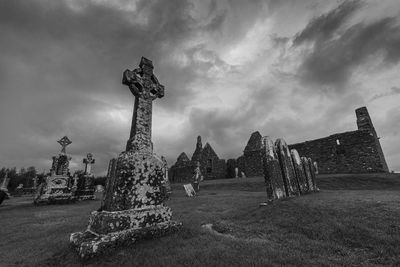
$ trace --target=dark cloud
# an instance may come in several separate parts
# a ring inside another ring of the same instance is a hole
[[[134,98],[121,83],[122,71],[126,68],[136,68],[142,55],[153,60],[156,74],[167,90],[166,98],[156,103],[167,112],[181,112],[195,95],[189,84],[197,77],[195,66],[189,65],[183,68],[168,59],[169,53],[184,41],[200,31],[216,31],[225,18],[222,13],[210,14],[210,23],[203,25],[191,17],[190,10],[194,7],[187,1],[152,1],[137,1],[136,12],[90,2],[75,2],[81,5],[74,9],[64,1],[0,1],[0,22],[1,40],[0,69],[1,123],[8,126],[1,132],[1,138],[8,141],[0,143],[2,164],[21,166],[28,164],[46,168],[45,164],[58,149],[57,139],[66,134],[74,141],[69,151],[78,158],[92,151],[97,158],[97,172],[104,172],[109,158],[122,151],[129,133],[130,117],[125,128],[121,128],[120,122],[103,117],[101,122],[95,116],[98,111],[115,110],[126,113],[126,106],[131,111]]]
[[[163,1],[61,1],[39,0],[29,1],[0,1],[0,126],[0,165],[23,167],[35,164],[40,170],[49,168],[52,156],[59,151],[58,139],[67,134],[73,142],[67,149],[73,158],[73,169],[82,167],[82,158],[90,151],[96,156],[95,173],[105,173],[109,159],[123,150],[129,134],[134,98],[127,88],[120,83],[123,70],[136,68],[142,55],[154,61],[155,74],[166,89],[165,97],[156,101],[154,107],[155,121],[163,118],[166,129],[176,132],[176,136],[158,131],[152,134],[156,152],[167,157],[171,165],[182,150],[189,154],[193,152],[197,135],[202,135],[204,142],[209,142],[223,159],[240,156],[251,133],[257,130],[274,138],[283,137],[290,143],[306,140],[353,128],[353,109],[364,104],[359,93],[346,92],[327,102],[323,93],[307,89],[310,84],[333,86],[344,85],[355,66],[359,66],[374,53],[381,52],[385,64],[397,63],[399,56],[398,27],[393,19],[379,19],[372,23],[346,24],[362,5],[359,1],[346,2],[333,11],[312,20],[294,39],[294,48],[312,43],[314,48],[304,57],[300,72],[282,66],[287,54],[292,52],[288,46],[291,40],[280,33],[282,25],[268,32],[282,6],[296,16],[298,10],[290,10],[295,1],[221,1],[199,2],[175,0]],[[264,28],[272,43],[273,49],[266,51],[243,41],[254,28]],[[257,59],[247,63],[249,67],[229,64],[227,53],[234,51],[240,59],[247,53],[257,54]],[[217,106],[213,94],[225,93],[230,96],[243,91],[247,92],[240,101],[233,97],[233,104],[221,99],[222,106]],[[310,105],[315,109],[312,119],[303,118],[301,114],[310,114],[311,106],[302,102],[308,99],[322,103]],[[261,68],[268,70],[268,78],[258,76]],[[278,64],[268,59],[278,53]],[[302,77],[305,87],[298,83],[298,77]],[[134,9],[123,5],[134,3]]]
[[[316,86],[322,90],[342,91],[349,80],[355,68],[377,56],[383,56],[383,63],[390,64],[397,63],[400,58],[400,27],[395,18],[383,18],[371,23],[359,23],[351,26],[347,29],[339,32],[338,29],[360,5],[358,1],[342,4],[336,9],[311,21],[305,29],[295,37],[294,42],[296,46],[307,41],[315,43],[311,52],[305,56],[302,63],[299,68],[298,72],[303,83]]]
[[[361,5],[361,1],[346,1],[341,4],[336,8],[329,12],[313,19],[309,22],[305,29],[296,35],[293,41],[293,45],[299,45],[304,42],[311,41],[323,42],[327,39],[330,39],[333,35],[351,16],[355,11],[359,9]]]

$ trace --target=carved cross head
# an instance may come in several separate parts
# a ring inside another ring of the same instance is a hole
[[[65,148],[73,142],[71,141],[70,140],[67,136],[64,136],[64,137],[57,141],[62,147],[62,148],[61,152],[63,153],[67,153],[66,152]]]
[[[83,163],[86,164],[94,164],[95,162],[95,158],[94,160],[93,155],[92,153],[88,153],[86,158],[83,159]]]
[[[124,71],[123,75],[122,84],[129,86],[130,90],[134,96],[152,100],[158,98],[162,98],[164,95],[164,86],[159,83],[157,79],[153,73],[153,66],[152,61],[142,57],[141,61],[138,68],[132,71],[128,69]]]

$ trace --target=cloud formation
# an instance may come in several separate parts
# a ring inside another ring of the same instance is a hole
[[[173,0],[169,1],[41,0],[28,1],[16,0],[0,2],[0,109],[0,162],[3,167],[35,165],[41,170],[50,168],[51,157],[60,149],[56,140],[67,134],[73,142],[66,150],[73,156],[72,169],[82,168],[82,158],[91,151],[97,160],[93,170],[98,174],[105,173],[109,159],[123,150],[129,134],[134,98],[126,87],[121,84],[122,70],[136,68],[142,55],[153,61],[157,78],[166,88],[165,98],[155,100],[153,116],[153,142],[156,153],[166,156],[171,166],[180,152],[193,153],[197,135],[202,135],[204,143],[209,141],[221,158],[237,157],[241,154],[251,133],[257,130],[274,138],[284,137],[289,144],[329,135],[333,133],[356,129],[354,109],[367,104],[378,133],[383,135],[381,140],[390,168],[400,170],[400,147],[397,130],[398,116],[392,116],[398,109],[399,94],[396,93],[400,79],[397,73],[400,55],[400,31],[398,17],[400,10],[395,0],[378,4],[373,1],[344,1],[338,4],[331,1],[217,1]]]
[[[346,1],[330,12],[314,19],[293,39],[293,44],[296,46],[306,42],[312,42],[314,45],[299,67],[299,74],[304,83],[334,90],[344,90],[354,70],[362,64],[370,60],[377,60],[381,59],[383,64],[397,64],[400,59],[400,27],[395,17],[383,17],[376,21],[369,23],[360,22],[350,26],[345,29],[341,29],[354,12],[360,9],[361,5],[361,1]]]

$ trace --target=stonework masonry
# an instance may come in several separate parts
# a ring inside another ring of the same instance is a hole
[[[307,158],[312,158],[318,165],[318,169],[320,174],[345,173],[358,173],[385,172],[389,171],[379,140],[366,107],[356,108],[356,113],[358,130],[335,134],[331,135],[327,137],[295,144],[289,145],[289,149],[296,149],[299,154]],[[258,131],[251,134],[242,156],[236,159],[236,165],[239,169],[239,172],[243,171],[247,177],[262,176],[263,172],[261,151],[259,147],[262,137]]]
[[[242,171],[244,171],[245,175],[249,177],[258,176],[262,176],[263,174],[263,167],[261,153],[261,141],[262,137],[260,133],[256,130],[251,136],[245,148],[243,153],[244,159],[244,165]]]
[[[343,173],[360,173],[387,172],[389,171],[378,137],[374,128],[366,107],[361,107],[356,110],[357,122],[358,130],[335,134],[327,137],[290,145],[290,149],[296,149],[300,154],[311,158],[318,163],[318,169],[320,174]]]
[[[200,169],[203,176],[205,180],[217,179],[226,178],[227,167],[224,159],[220,159],[214,150],[208,142],[203,148],[201,138],[202,137],[198,136],[195,150],[190,161],[186,153],[182,152],[178,158],[176,163],[171,167],[169,173],[169,177],[171,182],[179,182],[190,181],[196,166],[196,162],[200,162]]]

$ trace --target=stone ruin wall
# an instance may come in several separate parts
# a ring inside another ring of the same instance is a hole
[[[244,154],[244,162],[243,171],[247,177],[263,176],[263,168],[261,150],[257,150],[255,151],[245,151]]]
[[[319,173],[327,174],[338,173],[356,173],[385,172],[389,172],[381,146],[372,122],[366,107],[362,107],[355,110],[358,130],[335,134],[328,137],[300,143],[289,145],[289,149],[296,149],[300,155],[310,158],[317,162]],[[239,172],[244,171],[247,177],[262,176],[262,157],[257,146],[258,140],[262,140],[259,132],[254,132],[250,137],[246,147],[245,147],[243,155],[236,160],[236,165],[239,169]]]
[[[201,142],[201,137],[199,136],[197,140],[196,148],[194,152],[191,161],[184,152],[178,157],[177,161],[169,170],[168,177],[171,182],[190,182],[192,179],[194,170],[196,166],[196,161],[200,162],[200,169],[203,176],[205,180],[222,179],[227,177],[227,165],[225,159],[220,159],[213,149],[207,142],[203,149]]]
[[[313,159],[318,165],[318,170],[321,174],[344,173],[358,173],[381,172],[385,171],[380,158],[374,135],[369,130],[358,130],[332,135],[328,137],[300,143],[289,145],[289,149],[296,149],[300,154]]]
[[[170,182],[183,182],[190,181],[193,175],[193,173],[195,166],[194,166],[191,161],[190,164],[182,166],[172,166],[169,171],[168,177]]]
[[[291,145],[289,147],[308,157],[314,158],[318,165],[319,173],[329,174],[334,173],[364,173],[389,172],[389,170],[378,137],[366,107],[360,107],[355,110],[358,130],[335,134],[328,137]]]
[[[226,163],[224,159],[220,159],[210,145],[207,143],[204,148],[200,159],[200,168],[205,180],[217,179],[226,178]],[[210,160],[211,162],[211,172],[206,171],[208,166],[209,166]]]

